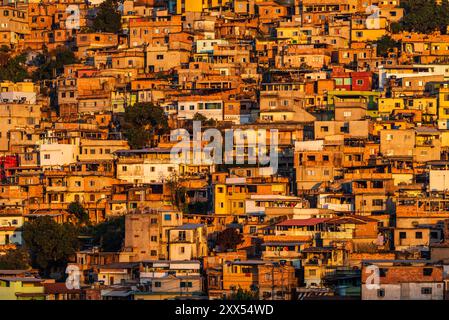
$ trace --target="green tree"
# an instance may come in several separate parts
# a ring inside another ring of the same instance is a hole
[[[200,121],[202,125],[207,126],[215,126],[216,124],[216,120],[209,118],[209,119],[203,115],[199,113],[197,113],[193,116],[192,121]]]
[[[24,270],[29,269],[29,254],[25,249],[21,248],[11,249],[7,251],[5,255],[0,255],[0,269],[20,270]]]
[[[14,82],[20,82],[25,80],[29,75],[25,65],[26,59],[26,54],[22,54],[15,57],[9,57],[6,63],[0,67],[0,81],[8,80]]]
[[[118,33],[121,28],[121,15],[118,9],[118,0],[107,0],[102,2],[99,7],[96,16],[93,21],[92,30],[96,32],[101,32]]]
[[[252,291],[244,290],[241,288],[240,288],[236,291],[234,291],[230,294],[229,299],[230,300],[259,300],[259,296],[258,291]]]
[[[447,27],[449,23],[449,6],[447,0],[442,0],[441,4],[438,6],[436,0],[408,0],[404,1],[401,1],[401,6],[405,12],[404,16],[399,23],[399,28],[396,24],[393,31],[408,31],[427,34],[431,33],[435,31],[439,31],[445,35],[447,32]]]
[[[63,272],[69,258],[74,255],[79,246],[77,235],[77,228],[73,225],[69,223],[59,224],[50,217],[45,216],[26,222],[23,226],[23,239],[26,247],[29,251],[31,258],[32,266],[38,268],[45,276],[49,276],[53,272]]]
[[[166,184],[168,187],[170,191],[172,204],[184,212],[188,212],[188,207],[186,203],[186,188],[182,185],[181,180],[179,176],[176,172],[174,172],[168,176],[166,180]]]
[[[34,81],[45,80],[53,79],[63,73],[65,65],[73,64],[79,62],[72,51],[64,47],[60,47],[50,52],[44,51],[44,53],[40,54],[35,60],[38,65],[38,69],[33,73],[33,77]]]
[[[82,205],[82,204],[76,201],[69,203],[69,205],[67,211],[77,219],[80,224],[88,223],[89,221],[89,216],[88,214]]]
[[[122,246],[125,236],[125,216],[120,216],[111,218],[99,224],[92,226],[86,227],[81,233],[92,236],[93,245],[100,246],[102,251],[107,252],[115,252],[121,250]]]
[[[243,236],[234,228],[227,228],[218,234],[217,237],[216,244],[224,251],[231,250],[235,250],[239,244],[243,243]]]
[[[377,49],[377,55],[381,57],[387,57],[389,52],[393,49],[396,48],[400,49],[400,42],[398,42],[393,39],[388,35],[385,35],[376,41]]]
[[[139,149],[149,145],[152,146],[154,137],[168,132],[168,119],[162,108],[155,106],[150,103],[136,103],[136,104],[125,109],[124,122],[123,124],[124,134],[132,148]]]

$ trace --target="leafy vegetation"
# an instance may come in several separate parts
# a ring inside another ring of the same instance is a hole
[[[29,255],[26,250],[22,248],[16,249],[11,249],[7,251],[5,255],[0,255],[0,270],[25,270],[29,268]]]
[[[89,217],[88,213],[84,208],[81,203],[77,202],[71,202],[68,207],[67,211],[73,216],[76,218],[79,224],[84,224],[89,222]]]
[[[199,113],[197,113],[193,116],[192,121],[200,121],[202,126],[215,126],[217,123],[217,121],[211,118],[209,119],[203,115]]]
[[[259,299],[259,295],[257,291],[254,291],[244,290],[241,288],[238,289],[238,290],[231,293],[229,297],[229,300],[257,300]]]
[[[393,32],[407,31],[428,34],[439,31],[443,34],[447,34],[447,27],[449,24],[449,4],[448,0],[442,0],[441,5],[437,5],[437,0],[408,0],[404,1],[401,1],[401,6],[405,11],[404,16],[398,24],[393,25],[392,30]]]
[[[123,128],[125,137],[126,137],[131,148],[138,149],[148,146],[152,146],[154,137],[161,134],[168,132],[168,119],[162,108],[155,106],[151,103],[136,103],[135,105],[126,108],[124,118]]]
[[[31,259],[32,266],[40,269],[44,276],[49,276],[54,272],[58,272],[63,273],[63,269],[66,265],[70,257],[74,255],[79,246],[77,235],[77,228],[73,225],[69,223],[59,224],[50,217],[45,216],[26,222],[23,227],[23,239],[26,247],[29,251]]]
[[[99,7],[95,18],[93,21],[92,30],[96,32],[100,32],[117,33],[121,30],[121,15],[117,8],[119,4],[117,0],[107,0],[102,2]]]
[[[93,237],[93,244],[100,247],[102,251],[107,252],[112,252],[121,250],[123,242],[125,235],[125,218],[126,217],[122,216],[111,218],[99,224],[92,226],[87,227],[81,232],[84,234],[89,235]]]
[[[14,82],[20,82],[25,80],[29,75],[25,64],[26,60],[26,54],[22,54],[14,57],[7,55],[7,62],[2,65],[0,69],[0,80],[3,81],[7,80]]]
[[[231,250],[235,250],[239,244],[243,243],[243,236],[234,228],[229,228],[224,230],[217,235],[217,239],[216,244],[224,251]]]
[[[181,181],[178,174],[174,172],[166,179],[166,183],[170,191],[172,204],[184,212],[188,211],[187,210],[186,199],[186,191],[185,187],[182,186]]]
[[[400,48],[400,42],[398,42],[393,39],[388,35],[385,35],[376,41],[377,47],[377,55],[383,57],[387,57],[389,52],[395,48]]]
[[[73,64],[78,62],[72,50],[62,47],[61,47],[49,52],[45,51],[37,57],[35,58],[38,69],[33,73],[33,77],[34,81],[45,80],[53,79],[63,73],[65,65]]]

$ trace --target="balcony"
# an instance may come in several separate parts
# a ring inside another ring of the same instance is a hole
[[[296,259],[300,257],[300,253],[295,251],[264,251],[262,255],[263,259],[273,259],[277,258],[288,259]]]
[[[350,212],[354,211],[354,205],[349,203],[350,204],[345,204],[329,203],[325,203],[321,205],[321,208],[326,209],[327,209],[339,212]]]
[[[47,186],[46,189],[47,192],[65,192],[67,191],[67,187],[65,186]]]

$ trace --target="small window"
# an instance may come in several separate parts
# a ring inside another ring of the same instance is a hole
[[[426,295],[432,294],[432,288],[430,287],[424,287],[422,288],[421,289],[421,294]]]
[[[423,275],[426,276],[431,276],[433,271],[433,268],[423,268]]]
[[[377,292],[377,296],[380,298],[385,297],[385,289],[378,289]]]
[[[422,232],[416,232],[415,234],[415,238],[418,239],[422,239],[423,237],[423,236]]]

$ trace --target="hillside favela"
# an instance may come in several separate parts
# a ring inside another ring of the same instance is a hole
[[[294,300],[449,300],[449,0],[3,0],[0,4],[0,300],[250,300],[257,301]]]

